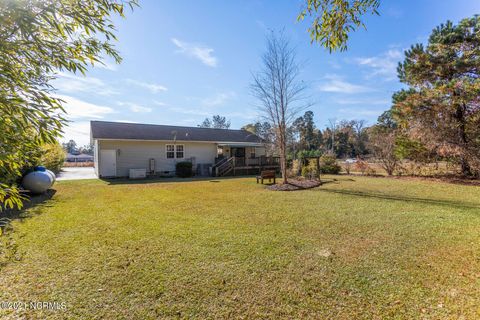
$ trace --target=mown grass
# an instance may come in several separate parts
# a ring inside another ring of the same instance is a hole
[[[55,197],[41,205],[30,209],[25,219],[15,221],[13,236],[21,260],[8,262],[0,271],[0,301],[54,301],[67,303],[66,311],[0,310],[0,317],[107,319],[205,318],[418,319],[475,319],[480,317],[480,188],[432,182],[359,177],[328,177],[330,182],[316,189],[293,192],[274,192],[266,190],[251,178],[225,179],[216,181],[154,182],[127,184],[88,180],[58,182]]]

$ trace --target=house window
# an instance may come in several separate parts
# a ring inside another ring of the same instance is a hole
[[[250,154],[250,158],[254,159],[255,157],[255,148],[251,148]]]
[[[184,146],[182,145],[176,145],[176,157],[177,159],[181,159],[184,158]]]
[[[173,159],[175,156],[175,146],[173,145],[166,145],[166,153],[167,159]]]
[[[167,159],[172,159],[176,158],[179,159],[183,159],[184,157],[184,146],[182,145],[175,145],[171,144],[173,145],[166,145],[166,155]]]

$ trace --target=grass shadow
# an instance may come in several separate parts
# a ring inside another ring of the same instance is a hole
[[[377,199],[398,201],[407,202],[412,202],[431,205],[442,206],[451,208],[464,209],[480,209],[480,205],[475,204],[467,202],[444,200],[415,197],[389,195],[385,194],[368,192],[353,190],[345,190],[323,189],[317,189],[321,192],[333,193],[338,194],[351,196],[355,196],[367,198]]]
[[[136,179],[120,178],[110,179],[102,178],[101,180],[111,185],[134,184],[145,184],[168,183],[193,182],[206,181],[214,182],[218,183],[222,181],[227,180],[242,178],[249,178],[249,177],[253,178],[256,176],[250,175],[246,176],[239,176],[217,177],[193,177],[189,178],[167,177],[157,177],[142,179]]]
[[[21,255],[18,251],[16,242],[13,237],[14,229],[11,222],[15,220],[23,220],[40,214],[43,208],[52,206],[52,198],[57,191],[53,189],[49,189],[44,194],[31,196],[28,200],[24,202],[24,206],[20,209],[8,209],[0,212],[0,270],[8,263],[14,260],[18,261],[21,260]]]
[[[8,209],[0,213],[0,218],[5,218],[10,220],[23,219],[30,217],[34,215],[39,214],[42,208],[51,206],[51,200],[56,193],[56,190],[52,189],[48,189],[44,194],[30,196],[28,200],[24,202],[22,209]]]

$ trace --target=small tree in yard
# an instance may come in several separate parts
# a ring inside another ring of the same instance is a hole
[[[288,183],[287,172],[287,142],[288,134],[287,130],[299,112],[309,106],[305,101],[304,93],[306,89],[305,84],[298,79],[300,72],[299,65],[296,60],[296,54],[288,39],[281,33],[277,34],[273,32],[267,38],[267,48],[262,58],[263,67],[261,71],[253,75],[253,82],[251,86],[252,93],[259,101],[259,108],[265,119],[270,123],[274,133],[274,141],[280,156],[280,161],[283,183]]]
[[[374,126],[370,133],[370,145],[373,152],[376,158],[379,159],[383,169],[386,171],[389,176],[393,175],[399,164],[399,159],[396,153],[396,141],[397,137],[394,130],[389,131],[379,126]]]

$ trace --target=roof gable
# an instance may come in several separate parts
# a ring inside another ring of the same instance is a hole
[[[244,130],[216,129],[209,128],[189,127],[160,125],[113,122],[99,121],[91,121],[91,135],[93,140],[98,139],[138,140],[174,140],[176,136],[176,141],[200,141],[223,142],[238,142],[261,143],[263,140],[254,134]]]

